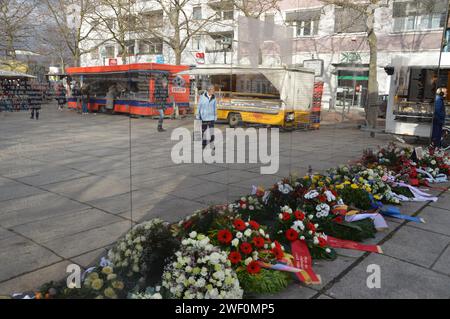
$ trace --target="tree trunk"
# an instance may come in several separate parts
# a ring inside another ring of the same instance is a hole
[[[369,69],[368,92],[368,101],[366,107],[366,119],[368,124],[370,128],[376,128],[378,113],[378,95],[377,66],[377,36],[374,29],[374,15],[375,13],[373,9],[368,15],[368,41],[370,53]]]
[[[175,64],[177,65],[181,65],[182,55],[182,54],[181,50],[177,49],[175,51],[174,49],[175,57]]]

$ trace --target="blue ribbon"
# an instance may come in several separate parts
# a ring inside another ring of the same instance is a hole
[[[414,217],[407,215],[401,214],[400,209],[397,207],[388,205],[388,206],[382,205],[384,204],[380,202],[375,200],[372,194],[370,194],[371,206],[372,209],[380,209],[380,213],[385,216],[391,217],[418,223],[424,223],[424,221],[422,218]]]
[[[396,218],[418,223],[424,223],[424,221],[422,218],[405,215],[401,214],[399,209],[398,207],[390,206],[385,206],[381,208],[380,213],[385,216]]]

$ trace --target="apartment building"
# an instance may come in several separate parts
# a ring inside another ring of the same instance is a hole
[[[292,64],[317,68],[317,76],[325,82],[324,103],[325,108],[347,103],[358,106],[364,106],[368,83],[369,61],[369,48],[367,43],[366,22],[363,15],[351,9],[327,5],[321,0],[280,0],[278,10],[272,10],[260,16],[260,20],[286,26],[292,35]],[[375,29],[378,39],[378,79],[380,95],[389,95],[390,78],[383,68],[390,64],[393,56],[402,56],[430,61],[430,65],[437,65],[447,9],[447,0],[394,0],[382,2],[386,5],[376,10],[375,21]],[[209,23],[191,38],[181,57],[181,63],[190,65],[203,64],[241,64],[237,53],[239,25],[238,18],[241,14],[232,4],[222,0],[209,1],[201,0],[192,0],[186,10],[189,16],[188,20],[193,22],[208,19]],[[172,49],[159,38],[151,38],[130,31],[127,35],[127,63],[153,62],[176,63],[176,58]],[[91,40],[85,44],[94,48],[91,53],[82,58],[81,65],[104,65],[110,63],[123,63],[123,50],[113,41],[106,42],[101,45]],[[144,5],[139,12],[147,17],[139,23],[146,20],[149,28],[167,28],[165,21],[165,14],[150,1],[143,1]]]

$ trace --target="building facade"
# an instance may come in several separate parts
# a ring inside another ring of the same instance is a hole
[[[259,17],[263,21],[285,26],[292,36],[292,64],[317,68],[318,78],[325,83],[324,94],[324,108],[342,105],[364,106],[368,83],[369,59],[369,47],[367,42],[366,21],[362,14],[351,9],[328,5],[319,0],[280,0],[278,10],[270,10]],[[396,0],[381,2],[386,5],[378,8],[375,15],[375,29],[378,39],[378,80],[380,95],[389,95],[390,76],[386,74],[384,67],[390,64],[393,57],[403,56],[430,61],[430,65],[437,65],[439,57],[443,28],[446,24],[447,0]],[[190,21],[210,20],[205,27],[192,36],[182,55],[181,63],[189,65],[206,64],[242,64],[237,53],[239,45],[239,17],[243,13],[236,10],[234,6],[223,1],[191,0],[186,10]],[[128,32],[128,55],[125,63],[156,62],[175,63],[174,51],[163,40],[155,38],[149,39],[145,35]],[[104,65],[110,63],[123,63],[123,53],[115,41],[108,41],[99,46],[97,41],[89,40],[85,45],[94,48],[91,53],[83,56],[81,62],[83,66]],[[165,14],[149,1],[145,1],[145,9],[140,8],[140,14],[148,14],[149,27],[164,28]]]

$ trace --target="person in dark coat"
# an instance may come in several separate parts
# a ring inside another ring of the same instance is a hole
[[[442,130],[445,123],[446,116],[445,103],[445,99],[447,96],[447,88],[438,88],[435,103],[433,120],[432,135],[432,144],[436,147],[440,148],[442,145]]]
[[[164,132],[165,130],[163,128],[164,114],[166,109],[167,103],[169,96],[168,86],[168,82],[166,78],[163,78],[158,81],[157,82],[155,86],[154,96],[154,100],[157,105],[157,109],[159,113],[158,130],[160,132]]]
[[[32,119],[36,118],[36,120],[39,120],[39,118],[41,107],[43,100],[43,93],[40,89],[36,84],[32,84],[29,90],[29,106],[31,110],[31,115],[30,119]]]
[[[83,84],[81,88],[81,92],[82,108],[82,114],[85,115],[89,114],[89,111],[88,104],[90,100],[90,88],[88,84]]]
[[[62,111],[66,102],[66,90],[63,84],[61,83],[57,86],[56,98],[58,105],[58,110]]]

